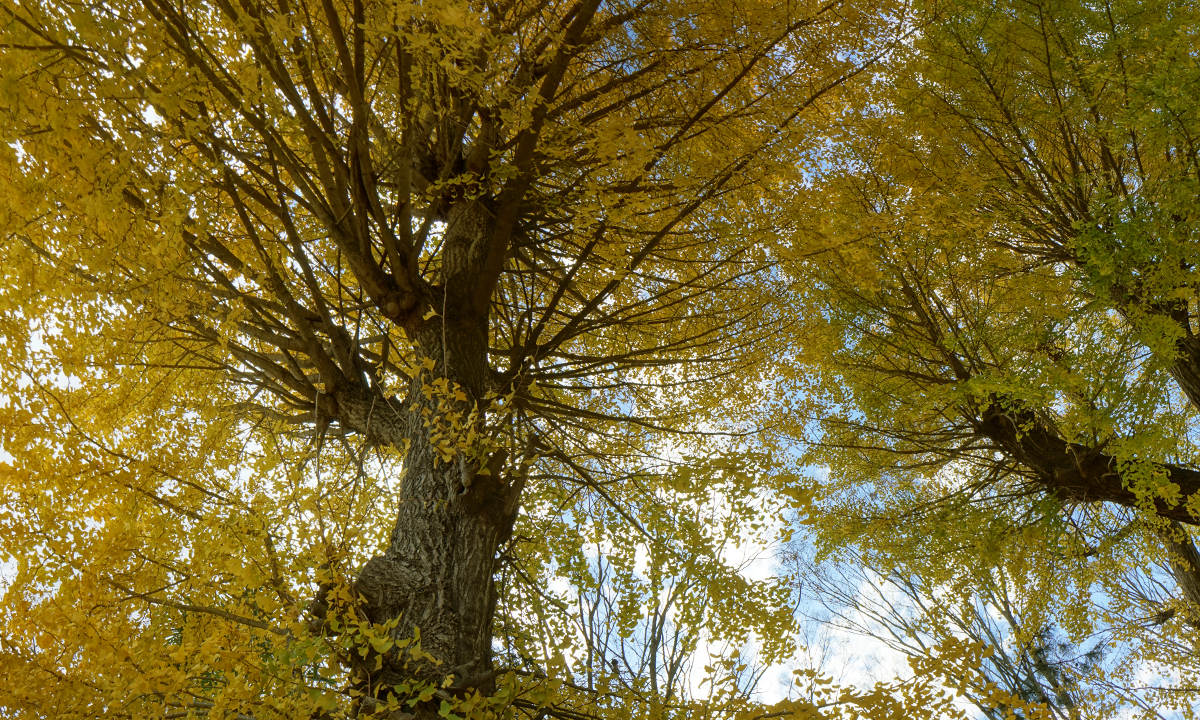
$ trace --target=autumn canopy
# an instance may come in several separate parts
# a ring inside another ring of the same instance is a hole
[[[1106,717],[1130,707],[1190,709],[1199,677],[1200,561],[1189,528],[1200,524],[1200,343],[1196,287],[1200,9],[1187,2],[1090,4],[629,0],[286,0],[5,2],[0,8],[0,565],[0,716],[19,718],[481,718],[953,717]],[[805,603],[837,596],[834,565],[905,585],[932,608],[906,675],[875,684],[834,684],[818,670],[799,670],[781,694],[765,687],[769,669],[797,669]],[[990,639],[951,619],[1004,595],[1009,634]],[[1103,634],[1106,650],[1089,663],[1044,660],[1055,631],[1081,647]],[[1033,660],[1004,683],[996,652]],[[1164,683],[1138,681],[1147,668],[1167,668]]]

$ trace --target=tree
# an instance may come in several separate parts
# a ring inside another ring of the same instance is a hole
[[[519,584],[501,606],[505,655],[548,657],[551,653],[526,650],[523,641],[531,636],[548,645],[565,638],[577,638],[562,654],[575,691],[556,702],[577,713],[597,717],[730,717],[749,703],[767,667],[788,657],[795,649],[790,637],[792,609],[788,590],[779,578],[747,576],[747,566],[758,558],[744,556],[745,547],[766,547],[773,539],[775,528],[763,519],[774,507],[762,508],[760,460],[724,457],[708,462],[692,462],[675,476],[673,490],[660,496],[664,502],[639,508],[638,519],[650,537],[638,536],[596,497],[585,522],[564,529],[579,536],[585,547],[575,563],[550,582]],[[522,613],[538,616],[541,632],[508,633]],[[513,572],[529,573],[530,561],[511,566]],[[520,667],[523,659],[505,664]]]
[[[1195,156],[1189,149],[1191,107],[1185,87],[1195,79],[1175,72],[1188,54],[1191,6],[1170,3],[1103,7],[1014,3],[1008,6],[962,5],[924,37],[908,63],[894,71],[902,87],[898,99],[909,118],[898,143],[868,153],[897,152],[903,157],[865,182],[858,199],[893,219],[894,241],[879,260],[895,280],[894,294],[912,315],[904,331],[927,343],[952,345],[932,357],[955,383],[965,384],[997,362],[970,346],[953,359],[955,336],[970,333],[953,313],[979,312],[980,327],[996,325],[973,293],[980,287],[1046,293],[1009,304],[1031,313],[1008,324],[1028,326],[1029,337],[1017,341],[1038,365],[1090,376],[1089,369],[1054,343],[1080,342],[1060,336],[1073,330],[1067,323],[1100,322],[1105,311],[1114,311],[1127,326],[1115,331],[1123,353],[1131,359],[1142,349],[1151,352],[1150,370],[1162,366],[1194,406],[1199,396],[1192,387],[1191,306],[1196,221],[1193,215]],[[996,393],[980,395],[976,431],[1063,494],[1130,505],[1138,501],[1137,483],[1111,471],[1128,460],[1098,447],[1087,447],[1035,417],[1045,402]],[[1195,470],[1160,463],[1153,474],[1187,499],[1200,488]],[[1180,522],[1194,523],[1194,515],[1175,499],[1159,505],[1157,512]],[[949,227],[934,228],[931,211],[943,213]],[[958,269],[972,260],[983,265],[971,276]]]
[[[21,567],[9,591],[7,656],[24,678],[5,703],[31,714],[188,711],[293,712],[306,701],[333,709],[346,691],[363,714],[401,706],[429,716],[440,698],[492,692],[496,558],[543,539],[512,534],[522,507],[562,508],[580,494],[602,498],[634,529],[637,502],[654,503],[673,452],[713,453],[760,408],[731,408],[721,392],[680,392],[761,384],[786,322],[787,281],[773,272],[788,214],[771,202],[773,187],[797,177],[821,134],[811,110],[836,101],[838,88],[876,59],[898,14],[880,6],[616,2],[476,3],[291,2],[210,4],[92,2],[10,6],[3,9],[4,301],[10,504],[5,531]],[[391,503],[391,532],[371,520]]]
[[[1088,607],[1086,588],[1121,571],[1139,551],[1143,570],[1170,556],[1178,594],[1190,602],[1196,569],[1191,538],[1199,501],[1194,372],[1195,279],[1194,6],[1184,3],[965,2],[923,7],[938,18],[883,73],[891,92],[848,123],[838,143],[837,170],[818,178],[807,202],[823,210],[793,254],[795,272],[809,281],[801,355],[821,406],[807,463],[829,470],[799,497],[826,550],[853,539],[883,571],[898,567],[934,585],[982,583],[981,572],[997,566],[1021,582],[1021,599],[1067,615],[1063,622],[1077,638],[1099,621],[1100,610]],[[1191,644],[1192,630],[1183,623],[1170,627],[1181,647]],[[1174,701],[1187,708],[1195,687],[1183,681]]]
[[[1193,220],[1184,202],[1191,180],[1185,127],[1154,101],[1182,111],[1176,94],[1152,94],[1184,43],[1143,43],[1138,38],[1185,27],[1186,8],[1171,5],[1103,8],[1015,3],[1005,7],[963,4],[927,31],[902,63],[889,70],[901,86],[893,100],[904,115],[867,116],[842,147],[849,170],[820,187],[829,212],[798,271],[814,281],[810,358],[829,357],[826,383],[825,401],[833,411],[818,457],[852,469],[864,452],[872,471],[859,476],[877,483],[881,476],[973,467],[975,489],[1012,477],[1070,504],[1103,501],[1144,509],[1175,522],[1195,524],[1189,500],[1200,487],[1192,461],[1187,359]],[[1090,83],[1103,68],[1118,68],[1127,63],[1125,80],[1104,84],[1104,93]],[[1032,199],[1039,192],[1063,207],[1039,210]],[[1154,153],[1136,143],[1143,135],[1154,139]],[[1117,179],[1116,170],[1139,175]]]

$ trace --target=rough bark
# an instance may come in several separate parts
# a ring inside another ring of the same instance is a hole
[[[485,393],[486,363],[485,332],[450,321],[454,326],[442,334],[439,322],[420,336],[420,347],[436,363],[431,375],[415,378],[403,406],[410,448],[406,457],[399,509],[388,552],[373,558],[362,568],[354,588],[366,600],[365,613],[374,624],[398,620],[392,634],[395,639],[411,638],[419,628],[421,649],[439,660],[441,665],[408,661],[407,652],[385,654],[381,668],[374,671],[374,657],[360,669],[360,684],[370,692],[384,698],[393,685],[416,678],[439,682],[450,673],[462,678],[477,676],[491,670],[492,620],[496,598],[493,580],[498,545],[510,534],[521,492],[521,479],[506,481],[495,474],[478,475],[479,464],[458,457],[446,463],[430,441],[430,425],[421,411],[437,412],[438,397],[427,398],[421,387],[436,377],[446,377],[463,388],[469,397],[456,408],[465,413]]]
[[[359,668],[359,686],[370,695],[382,698],[397,684],[416,678],[440,684],[448,674],[459,684],[470,678],[487,677],[492,667],[493,618],[496,601],[494,575],[498,546],[510,536],[524,480],[499,475],[504,458],[456,455],[448,462],[436,448],[431,434],[440,425],[434,418],[450,409],[464,418],[477,409],[480,424],[491,376],[488,360],[488,312],[471,306],[472,296],[480,290],[477,276],[485,255],[497,240],[490,207],[477,200],[452,206],[447,214],[442,286],[425,303],[433,312],[408,334],[433,368],[414,378],[396,417],[387,417],[393,433],[400,431],[408,445],[398,511],[388,550],[365,564],[354,585],[365,601],[364,612],[372,623],[397,622],[391,633],[397,641],[412,637],[419,630],[421,650],[436,659],[438,664],[413,660],[407,651],[386,653],[378,670],[373,656]],[[440,377],[449,381],[451,394],[428,393],[428,389]],[[430,707],[416,706],[417,717],[436,717],[435,705]],[[477,680],[478,689],[490,692],[490,680]],[[356,402],[358,416],[365,402]],[[452,391],[460,390],[464,397],[456,398]]]

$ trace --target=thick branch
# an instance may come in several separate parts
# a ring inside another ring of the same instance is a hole
[[[977,421],[977,430],[1002,448],[1008,455],[1033,470],[1044,485],[1066,499],[1086,502],[1101,501],[1137,508],[1146,508],[1147,501],[1138,497],[1133,488],[1134,483],[1128,476],[1129,468],[1115,457],[1103,452],[1101,448],[1091,448],[1066,441],[1028,410],[1006,410],[994,402]],[[1200,492],[1200,471],[1166,463],[1156,463],[1153,467],[1154,474],[1178,486],[1184,498]],[[1167,519],[1194,525],[1200,524],[1182,505],[1172,505],[1160,498],[1153,498],[1154,511]]]

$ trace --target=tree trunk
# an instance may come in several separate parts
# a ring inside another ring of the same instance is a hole
[[[1179,357],[1169,370],[1171,375],[1195,409],[1200,410],[1200,337],[1192,334],[1189,329],[1184,327],[1188,333],[1186,337],[1178,343]]]
[[[1178,523],[1172,522],[1167,529],[1159,533],[1165,547],[1168,551],[1170,570],[1183,596],[1187,609],[1185,621],[1194,626],[1200,626],[1200,554],[1185,529]]]
[[[398,621],[390,635],[399,641],[420,634],[420,648],[441,664],[415,661],[405,651],[388,650],[377,670],[373,654],[359,668],[359,687],[370,696],[384,698],[400,683],[418,679],[440,684],[446,676],[454,673],[456,685],[471,681],[485,693],[491,689],[493,615],[496,599],[493,578],[498,545],[507,539],[516,516],[522,483],[519,477],[506,484],[498,475],[498,466],[492,474],[477,475],[479,462],[470,463],[460,454],[447,463],[431,442],[441,399],[464,417],[483,399],[487,384],[487,319],[468,324],[443,318],[441,322],[428,322],[416,342],[424,355],[435,363],[432,372],[415,377],[402,409],[407,421],[408,450],[396,523],[387,552],[368,561],[358,577],[354,588],[366,600],[365,611],[372,623]],[[468,398],[464,402],[435,393],[427,397],[430,382],[443,377],[458,385]],[[416,717],[436,717],[436,700],[432,707],[416,706]],[[374,704],[367,700],[362,707],[368,712]]]

